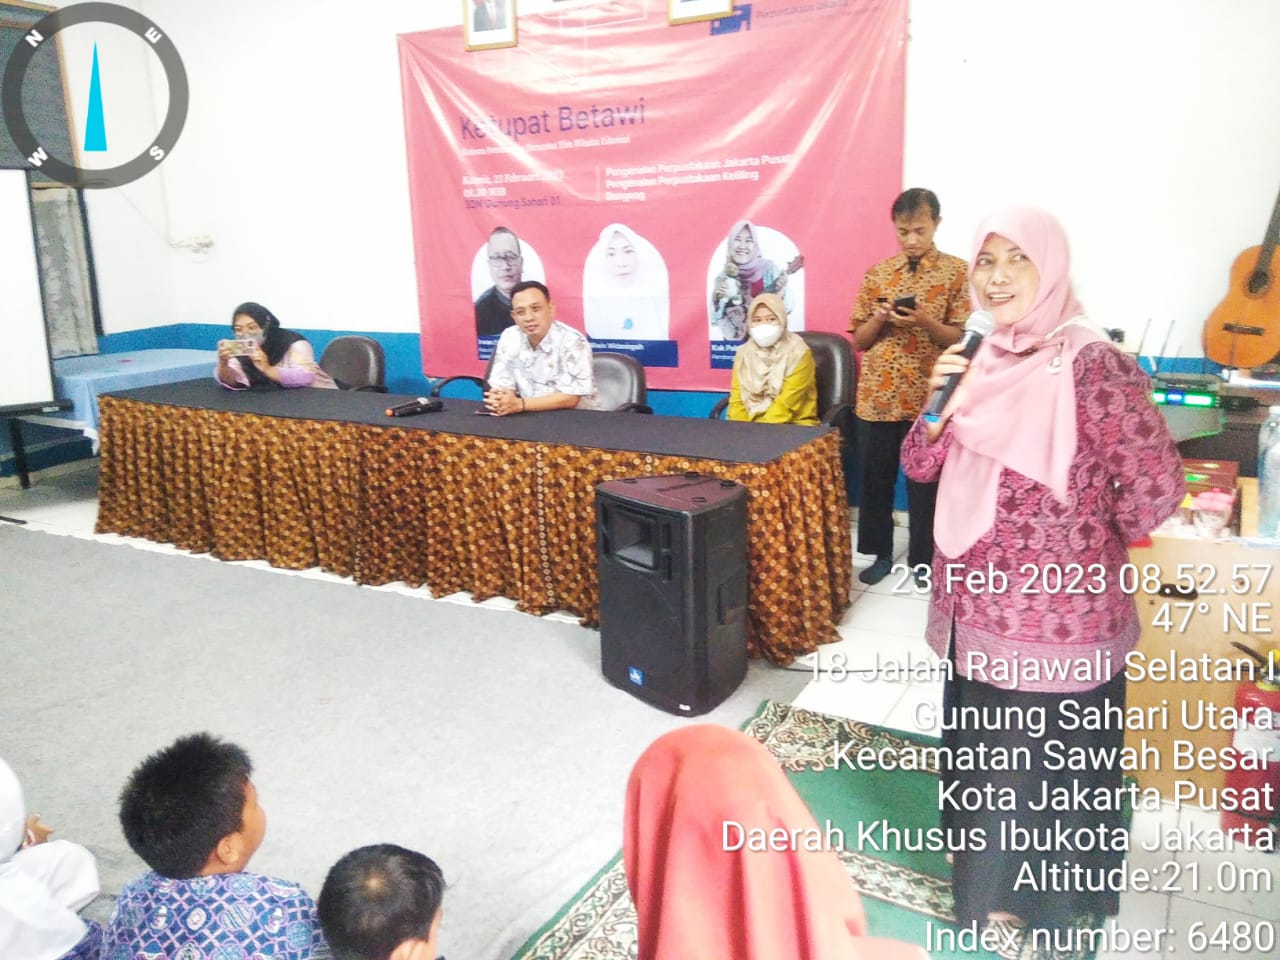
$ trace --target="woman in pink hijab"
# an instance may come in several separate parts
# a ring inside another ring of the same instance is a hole
[[[627,788],[623,855],[628,887],[638,915],[638,960],[928,960],[922,948],[868,935],[861,900],[837,853],[810,842],[823,833],[769,751],[747,734],[706,723],[678,729],[657,739],[636,762]],[[723,842],[727,823],[739,824],[742,831],[782,831],[797,842],[762,850]]]
[[[942,743],[965,756],[986,747],[985,770],[943,770],[942,826],[985,837],[986,851],[954,841],[953,885],[958,923],[983,928],[990,920],[1054,931],[1118,912],[1116,883],[1096,878],[1121,865],[1127,838],[1120,811],[1122,772],[1117,764],[1050,770],[1051,745],[1119,752],[1125,733],[1108,706],[1124,707],[1124,657],[1138,643],[1139,623],[1134,597],[1121,589],[1119,570],[1128,560],[1128,547],[1173,513],[1185,493],[1181,461],[1141,369],[1088,323],[1071,287],[1066,236],[1054,217],[1036,208],[1009,208],[988,216],[976,233],[970,275],[972,298],[996,323],[970,363],[952,347],[937,360],[930,382],[935,389],[949,373],[965,376],[937,423],[918,419],[903,446],[902,467],[916,481],[939,480],[927,641],[953,668],[943,693]],[[1050,840],[1038,850],[1008,843],[1008,826],[1013,820],[1023,830],[1050,830]],[[1065,863],[1075,878],[1056,884],[1041,882],[1041,866]],[[952,801],[970,788],[983,792],[979,810]],[[1110,720],[1099,730],[1079,721],[1093,706]],[[1018,769],[1001,770],[992,749]],[[1086,801],[1071,791],[1076,784],[1088,791]]]

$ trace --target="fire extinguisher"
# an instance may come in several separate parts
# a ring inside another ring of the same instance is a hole
[[[1237,687],[1235,702],[1236,715],[1243,720],[1234,735],[1232,745],[1238,767],[1225,773],[1225,786],[1238,800],[1232,809],[1222,808],[1219,822],[1224,832],[1250,846],[1260,845],[1266,832],[1274,829],[1280,798],[1280,660],[1277,656],[1280,651],[1273,650],[1267,660],[1255,655],[1265,665],[1258,671],[1262,678],[1246,680]],[[1239,762],[1245,752],[1253,757],[1250,767],[1258,766],[1257,759],[1264,758],[1268,761],[1258,769],[1240,769]]]

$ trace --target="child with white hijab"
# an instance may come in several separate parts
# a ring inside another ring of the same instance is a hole
[[[95,943],[100,941],[100,930],[82,920],[75,912],[90,903],[100,891],[95,857],[84,847],[64,840],[48,841],[49,830],[34,816],[28,817],[20,784],[12,769],[0,758],[0,956],[9,960],[54,960],[69,955],[86,958],[96,956]]]

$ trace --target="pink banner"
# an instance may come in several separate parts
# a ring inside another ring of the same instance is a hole
[[[596,349],[629,353],[644,362],[650,387],[725,390],[734,352],[745,334],[745,303],[762,289],[782,292],[794,329],[842,331],[865,268],[895,249],[889,207],[901,187],[907,0],[761,0],[737,4],[733,18],[668,26],[666,3],[655,0],[565,0],[564,9],[518,18],[518,46],[466,52],[460,27],[399,37],[424,370],[433,375],[482,373],[499,331],[509,323],[509,290],[520,279],[542,280],[550,289],[559,319],[587,333]]]

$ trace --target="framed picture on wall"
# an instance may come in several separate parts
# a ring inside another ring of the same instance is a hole
[[[517,45],[517,22],[516,0],[462,0],[464,43],[466,50],[470,51],[513,46]]]
[[[722,18],[733,14],[733,0],[668,0],[668,24],[677,24]]]

